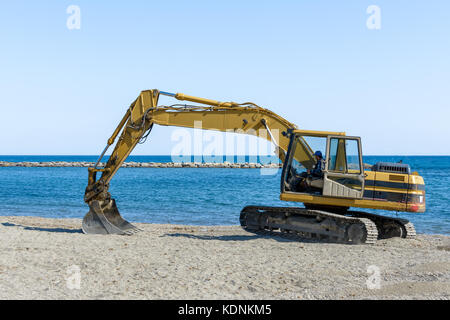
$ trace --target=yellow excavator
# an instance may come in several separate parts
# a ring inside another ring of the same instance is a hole
[[[122,218],[115,203],[108,190],[112,178],[138,143],[146,139],[154,124],[172,126],[194,128],[201,122],[201,129],[248,134],[264,138],[273,143],[283,166],[281,177],[280,200],[304,203],[304,207],[277,207],[247,206],[240,212],[240,224],[247,231],[291,234],[295,236],[329,240],[334,242],[374,244],[376,240],[393,237],[412,238],[416,234],[413,224],[404,219],[379,215],[353,209],[363,208],[410,212],[425,212],[425,186],[423,178],[416,172],[412,172],[408,164],[380,162],[373,165],[363,164],[361,141],[359,137],[348,136],[343,132],[331,132],[303,130],[269,110],[250,102],[241,103],[216,101],[182,94],[165,92],[154,89],[142,91],[139,96],[130,106],[108,141],[96,164],[88,169],[89,176],[84,198],[90,209],[83,219],[82,230],[88,234],[132,234],[139,229]],[[168,96],[191,104],[158,105],[160,96]],[[107,162],[102,168],[98,166],[109,147],[113,144],[120,132],[121,134]],[[102,173],[98,180],[97,173]]]

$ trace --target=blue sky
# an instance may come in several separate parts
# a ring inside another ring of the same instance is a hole
[[[3,1],[0,8],[0,122],[3,133],[0,137],[1,154],[99,154],[129,105],[141,90],[155,88],[165,91],[178,92],[224,101],[251,101],[270,109],[304,129],[338,131],[362,137],[364,154],[450,154],[450,124],[450,1],[363,1],[194,1],[73,1]],[[170,154],[173,143],[170,139],[172,128],[154,128],[147,144],[138,146],[133,154]],[[381,10],[381,30],[369,30],[365,24],[370,15],[365,12],[369,5],[377,5]],[[81,29],[69,30],[66,26],[68,5],[78,5],[81,11]]]

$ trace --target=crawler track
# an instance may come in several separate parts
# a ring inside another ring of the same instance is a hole
[[[379,239],[385,239],[393,237],[399,237],[408,239],[412,239],[416,236],[416,232],[413,224],[405,219],[389,217],[369,213],[365,212],[355,211],[348,211],[348,215],[349,214],[356,217],[365,218],[369,219],[375,223],[377,227],[379,235]]]
[[[245,229],[251,231],[260,231],[267,230],[274,233],[278,230],[282,233],[291,233],[302,238],[309,238],[356,244],[362,243],[369,244],[374,244],[378,237],[378,233],[376,225],[369,219],[336,214],[318,210],[311,210],[302,208],[286,207],[273,207],[247,206],[241,211],[240,220],[241,226]]]
[[[381,216],[364,212],[354,211],[348,211],[344,214],[338,214],[320,210],[316,210],[292,207],[279,207],[247,206],[241,211],[240,220],[241,226],[245,229],[249,231],[261,234],[268,234],[279,235],[290,238],[304,238],[317,239],[334,242],[356,244],[372,244],[376,243],[377,239],[383,239],[392,237],[413,238],[416,233],[413,225],[408,220]]]

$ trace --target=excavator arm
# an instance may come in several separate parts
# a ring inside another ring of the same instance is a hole
[[[108,191],[110,181],[137,144],[149,134],[154,124],[165,126],[172,126],[241,133],[258,136],[274,143],[277,147],[278,155],[283,162],[289,143],[288,130],[297,128],[295,125],[269,110],[258,106],[251,102],[240,103],[230,102],[223,102],[190,96],[180,93],[169,93],[154,89],[142,91],[138,98],[132,103],[112,135],[108,140],[106,146],[94,167],[89,168],[89,177],[84,199],[89,205],[90,210],[83,220],[83,232],[88,233],[116,233],[120,234],[133,232],[136,228],[121,218],[114,201]],[[293,156],[307,168],[311,168],[315,162],[312,151],[305,142],[303,148],[299,148]],[[175,104],[167,106],[158,106],[158,102],[161,95],[169,96],[181,101],[188,101],[202,105]],[[102,169],[97,167],[109,147],[113,145],[120,132],[120,136],[108,161]],[[101,177],[97,181],[97,173],[101,173]]]

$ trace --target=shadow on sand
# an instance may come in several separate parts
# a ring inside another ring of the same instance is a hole
[[[33,227],[25,226],[21,225],[12,223],[2,223],[3,226],[10,227],[20,227],[24,229],[24,230],[41,231],[47,232],[66,233],[82,233],[82,230],[80,229],[73,229],[57,228],[53,228]]]
[[[182,233],[171,233],[169,234],[165,234],[160,237],[183,237],[192,239],[205,240],[231,241],[246,241],[258,239],[271,239],[275,240],[279,242],[303,242],[314,243],[318,241],[310,239],[298,238],[300,237],[292,238],[287,238],[280,234],[280,235],[275,234],[271,235],[261,234],[256,234],[258,233],[247,235],[225,235],[217,236],[201,235],[197,235]]]

